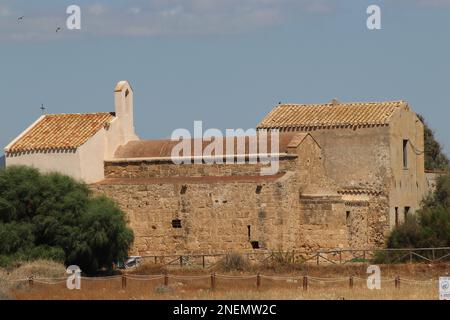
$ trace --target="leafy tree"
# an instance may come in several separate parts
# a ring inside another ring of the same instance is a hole
[[[430,129],[422,116],[418,115],[419,119],[421,120],[424,125],[424,135],[425,157],[425,170],[448,170],[449,166],[449,160],[443,151],[441,146],[439,142],[435,138],[433,130]]]
[[[127,228],[124,213],[109,199],[105,197],[93,197],[87,186],[69,177],[56,173],[42,174],[34,168],[24,167],[11,167],[0,171],[0,251],[1,261],[11,261],[19,259],[32,259],[43,258],[63,261],[67,264],[76,264],[84,271],[88,273],[94,273],[101,268],[111,269],[113,262],[124,259],[133,240],[133,233],[131,229]]]

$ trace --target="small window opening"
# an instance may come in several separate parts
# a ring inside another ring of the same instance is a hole
[[[128,88],[125,92],[125,96],[126,98],[129,94],[129,92]]]
[[[180,194],[185,194],[187,190],[187,186],[185,185],[183,185],[180,191]]]
[[[410,212],[410,207],[406,206],[404,209],[404,220],[406,221]]]
[[[179,219],[175,219],[173,220],[172,221],[172,227],[175,228],[182,228],[181,220]]]
[[[252,240],[251,239],[251,226],[249,225],[247,226],[248,236],[248,241]]]
[[[399,216],[398,207],[395,207],[395,226],[398,226],[399,224]]]
[[[259,184],[256,188],[256,192],[255,190],[256,194],[260,194],[262,189],[262,186],[260,185]]]
[[[408,140],[404,139],[403,142],[403,166],[404,168],[408,168]]]
[[[253,249],[257,249],[261,248],[259,246],[259,242],[257,241],[253,241],[249,242],[251,243]]]
[[[346,219],[348,223],[349,221],[350,215],[350,211],[346,211]]]

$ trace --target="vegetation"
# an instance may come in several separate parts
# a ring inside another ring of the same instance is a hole
[[[405,222],[394,229],[389,236],[387,243],[388,248],[415,248],[438,247],[450,247],[450,174],[446,174],[438,178],[435,193],[423,201],[422,209],[414,216],[408,217]],[[380,253],[375,258],[375,262],[400,262],[410,258],[403,252],[391,252],[389,253]],[[425,256],[431,254],[428,252],[419,253]]]
[[[421,115],[418,115],[419,119],[423,122],[424,126],[425,163],[425,170],[448,170],[450,163],[448,158],[443,151],[441,146],[439,142],[435,139],[433,131],[429,128],[424,119]]]
[[[448,158],[444,153],[441,146],[434,136],[434,132],[428,127],[422,116],[418,115],[419,119],[424,123],[425,167],[426,170],[444,171],[444,174],[438,178],[435,192],[423,200],[422,207],[415,216],[409,216],[404,223],[394,228],[389,237],[387,243],[387,248],[413,248],[436,247],[445,247],[450,246],[450,172],[449,174],[450,163]],[[396,251],[398,252],[380,252],[375,255],[374,260],[375,263],[388,263],[405,261],[412,258],[407,256],[404,252]],[[430,254],[429,252],[415,252],[425,256]]]
[[[124,214],[113,202],[105,197],[93,197],[85,184],[78,182],[71,178],[57,173],[41,174],[37,169],[26,167],[11,167],[0,171],[0,266],[10,265],[16,261],[25,260],[47,259],[63,262],[67,265],[74,264],[79,266],[85,273],[96,273],[100,268],[112,269],[113,262],[124,259],[133,240],[133,233],[126,225]]]
[[[224,258],[219,261],[219,268],[224,271],[242,271],[246,270],[249,264],[248,263],[247,259],[242,255],[238,253],[228,253]]]
[[[138,277],[130,275],[127,279],[125,288],[122,288],[122,282],[120,277],[93,281],[82,279],[81,290],[67,290],[65,283],[57,284],[41,284],[35,283],[34,288],[30,290],[26,281],[22,288],[11,288],[9,297],[20,300],[24,299],[47,300],[51,299],[66,300],[72,299],[76,300],[115,299],[141,300],[146,299],[156,300],[177,299],[199,300],[210,299],[254,300],[263,299],[319,299],[323,300],[350,299],[438,299],[437,279],[448,271],[448,264],[410,264],[380,265],[382,276],[382,290],[368,290],[367,285],[367,264],[323,265],[318,266],[310,264],[307,270],[301,272],[293,271],[288,273],[275,270],[261,269],[260,288],[256,287],[256,270],[240,272],[221,272],[216,274],[215,290],[211,290],[211,281],[210,277],[212,270],[185,267],[181,269],[170,268],[170,276],[182,275],[183,277],[174,278],[170,277],[168,285],[164,285],[164,277]],[[302,290],[302,275],[309,275],[308,290]],[[402,279],[400,288],[395,288],[393,279],[398,276]],[[350,275],[354,277],[354,286],[350,289],[349,282]],[[420,285],[403,281],[406,279],[420,281]],[[324,281],[316,278],[330,279]]]

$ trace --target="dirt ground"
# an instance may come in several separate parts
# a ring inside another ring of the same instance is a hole
[[[185,269],[162,270],[157,266],[144,266],[126,274],[126,281],[120,276],[105,279],[95,278],[81,278],[81,290],[68,290],[64,278],[54,281],[48,280],[42,281],[36,280],[31,287],[28,281],[16,282],[10,291],[10,298],[15,299],[135,299],[214,299],[237,300],[282,299],[356,300],[361,299],[369,300],[373,299],[404,300],[416,299],[421,300],[438,299],[438,280],[440,276],[449,276],[450,264],[429,265],[425,264],[400,264],[396,265],[380,265],[381,273],[381,289],[368,290],[367,285],[367,265],[294,266],[268,267],[243,271],[223,272],[219,270]],[[168,272],[167,286],[162,272]],[[307,276],[307,288],[304,287],[304,276]],[[400,282],[395,285],[395,277],[400,277]],[[212,280],[211,273],[215,274]]]

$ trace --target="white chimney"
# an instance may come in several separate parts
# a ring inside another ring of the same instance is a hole
[[[133,104],[133,91],[128,81],[119,81],[116,86],[114,92],[115,112],[118,119],[121,125],[123,137],[125,141],[125,143],[131,140],[135,140],[136,138],[134,125]]]

